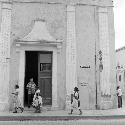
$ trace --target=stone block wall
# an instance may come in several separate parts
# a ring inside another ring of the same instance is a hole
[[[79,86],[81,89],[80,95],[81,100],[81,104],[82,108],[89,109],[94,109],[95,107],[95,100],[96,102],[95,94],[96,96],[95,89],[95,52],[96,50],[95,46],[95,42],[99,42],[97,41],[96,40],[96,27],[94,15],[94,7],[90,6],[77,6],[76,9],[76,35],[77,53],[77,77]],[[91,66],[89,67],[91,68],[81,68],[82,66],[87,67]],[[84,84],[83,85],[83,86],[80,85]],[[82,92],[83,91],[85,92]]]

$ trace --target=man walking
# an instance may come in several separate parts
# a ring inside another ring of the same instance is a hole
[[[119,85],[117,88],[118,103],[118,108],[122,108],[122,91]]]
[[[30,78],[30,82],[28,83],[26,87],[28,90],[28,107],[29,109],[32,104],[33,99],[35,92],[36,88],[36,84],[34,83],[33,78]]]

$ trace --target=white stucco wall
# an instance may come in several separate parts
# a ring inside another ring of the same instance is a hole
[[[113,60],[115,55],[114,46],[114,28],[113,17],[112,4],[112,0],[94,0],[96,1],[90,0],[66,0],[68,1],[62,0],[13,0],[12,9],[12,15],[11,19],[12,21],[11,25],[11,29],[10,56],[11,54],[10,63],[10,69],[9,94],[13,91],[15,85],[19,80],[19,61],[20,57],[18,52],[16,52],[16,44],[15,39],[22,38],[28,34],[31,30],[33,26],[33,20],[38,19],[45,19],[47,23],[48,30],[52,36],[56,39],[62,39],[63,41],[62,48],[57,54],[57,91],[58,104],[61,109],[65,109],[66,86],[66,72],[66,45],[67,31],[68,33],[67,26],[67,13],[66,9],[67,5],[71,5],[75,6],[75,30],[73,35],[76,37],[77,70],[77,82],[78,87],[82,82],[86,84],[85,89],[80,90],[84,92],[80,95],[81,100],[83,97],[82,104],[86,100],[86,104],[81,105],[83,109],[95,109],[95,98],[96,94],[95,90],[95,43],[96,41],[97,51],[100,49],[99,42],[99,36],[98,25],[99,21],[98,16],[98,7],[100,6],[108,8],[107,13],[108,24],[109,42],[108,46],[110,50],[109,54],[110,62],[110,80],[113,89],[115,86],[114,75],[115,77],[114,69],[115,65]],[[81,69],[80,66],[91,66],[87,69]],[[99,86],[99,72],[97,72],[97,83]],[[12,103],[11,94],[9,96],[10,106]],[[101,97],[100,92],[100,88],[98,88],[98,96]],[[0,12],[0,23],[1,21],[1,10]],[[0,0],[0,3],[5,0]],[[115,93],[112,88],[113,92],[111,94]],[[69,32],[73,31],[69,29]],[[97,101],[100,101],[99,97]],[[99,63],[97,60],[97,65]],[[75,85],[76,83],[71,83]],[[98,66],[97,69],[98,71]]]

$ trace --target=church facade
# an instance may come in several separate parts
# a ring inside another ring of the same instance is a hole
[[[49,106],[53,109],[68,109],[70,106],[71,94],[75,86],[78,86],[80,94],[81,105],[81,109],[107,109],[116,107],[116,99],[114,95],[116,86],[115,77],[115,61],[113,61],[115,56],[114,24],[113,9],[113,4],[111,0],[41,0],[0,0],[0,111],[11,110],[13,106],[12,91],[13,93],[15,84],[19,84],[20,90],[20,98],[25,108],[27,105],[27,91],[26,86],[29,81],[29,79],[33,77],[34,81],[41,91],[44,106]]]

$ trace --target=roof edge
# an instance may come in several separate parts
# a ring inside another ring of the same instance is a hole
[[[0,2],[5,2],[20,3],[37,3],[52,4],[57,4],[72,5],[80,5],[78,4],[82,5],[95,6],[102,6],[106,7],[104,6],[111,7],[113,6],[113,4],[112,0],[0,0]]]
[[[124,50],[125,50],[125,46],[122,47],[117,49],[116,48],[116,52],[118,52]]]

